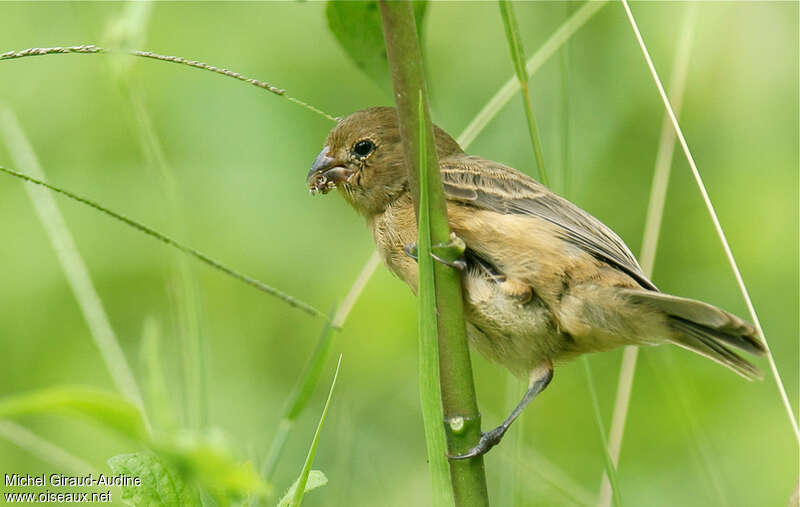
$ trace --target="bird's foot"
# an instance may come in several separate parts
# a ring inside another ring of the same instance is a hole
[[[467,266],[464,254],[466,250],[466,245],[464,241],[454,233],[451,233],[449,242],[439,243],[432,246],[432,257],[442,263],[458,270],[463,271]]]
[[[484,455],[493,447],[501,441],[508,428],[508,425],[501,425],[487,432],[482,433],[479,442],[474,446],[463,454],[453,455],[448,454],[448,458],[454,460],[459,460],[468,459]]]
[[[444,264],[463,272],[467,265],[464,255],[466,248],[465,242],[451,232],[451,237],[449,241],[444,243],[438,243],[431,246],[431,256],[436,260]],[[416,242],[406,245],[404,249],[405,254],[415,260],[418,260],[418,246]]]
[[[412,258],[413,260],[418,261],[418,247],[416,242],[404,246],[404,253],[408,256]]]

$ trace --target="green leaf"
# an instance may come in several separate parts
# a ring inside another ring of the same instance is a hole
[[[238,462],[228,449],[231,447],[219,432],[210,434],[185,433],[176,438],[157,442],[153,447],[158,453],[173,464],[185,477],[213,495],[219,502],[226,504],[230,501],[243,499],[250,495],[263,496],[270,493],[271,487],[261,479],[251,462]]]
[[[382,29],[382,24],[380,10],[377,1],[343,1],[329,0],[326,9],[326,14],[330,30],[344,50],[357,66],[383,89],[391,90],[391,84],[389,68]],[[419,30],[418,35],[422,41],[422,28],[427,6],[427,1],[414,1],[413,5],[416,24]]]
[[[304,491],[306,493],[312,490],[327,484],[328,480],[324,473],[318,470],[311,470],[308,476]],[[292,485],[283,497],[278,504],[278,507],[289,507],[297,489],[297,486],[300,479],[299,477]]]
[[[289,505],[293,507],[300,507],[307,485],[313,462],[320,437],[322,428],[328,411],[341,364],[342,355],[340,355],[324,408],[314,436],[308,452],[307,457],[299,477],[295,482],[295,490]]]
[[[201,500],[195,488],[186,484],[183,477],[172,465],[150,452],[140,452],[136,453],[118,455],[108,459],[108,464],[114,474],[121,474],[131,477],[138,477],[141,481],[141,486],[122,486],[122,501],[128,505],[137,506],[163,505],[174,506],[190,506],[201,505]]]
[[[149,441],[149,435],[139,409],[132,403],[121,395],[88,387],[72,386],[59,386],[0,398],[0,419],[45,413],[63,413],[87,418],[132,439],[143,442]]]

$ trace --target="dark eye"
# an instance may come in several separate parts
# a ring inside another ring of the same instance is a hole
[[[373,142],[367,139],[357,142],[353,147],[352,152],[356,155],[363,158],[370,154],[376,148]]]

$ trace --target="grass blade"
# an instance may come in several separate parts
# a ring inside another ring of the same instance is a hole
[[[324,408],[313,439],[305,462],[300,475],[296,483],[296,488],[291,505],[294,507],[300,507],[306,488],[306,484],[310,473],[320,436],[322,427],[328,411],[341,364],[342,355],[340,355]]]
[[[499,5],[512,58],[522,95],[523,105],[529,129],[529,133],[538,168],[538,177],[541,183],[549,187],[549,181],[545,167],[541,145],[531,103],[528,75],[524,63],[524,51],[515,14],[510,0],[499,0]]]
[[[567,40],[606,4],[608,0],[598,0],[596,1],[588,1],[551,35],[548,39],[527,61],[526,68],[528,76],[532,76]],[[462,148],[466,149],[493,118],[511,99],[516,92],[520,90],[520,85],[516,76],[511,76],[501,88],[486,104],[458,137],[457,141]]]
[[[652,275],[674,151],[675,137],[668,118],[665,113],[662,126],[644,232],[640,261],[643,272],[648,278]],[[609,436],[609,450],[614,466],[618,464],[626,419],[628,411],[639,347],[628,346],[624,349]],[[697,14],[697,3],[688,3],[681,31],[681,37],[676,51],[670,87],[676,114],[680,114],[688,71],[688,66]],[[609,506],[611,499],[611,486],[606,474],[603,475],[600,506]]]
[[[0,421],[0,436],[41,460],[50,464],[56,469],[81,474],[95,473],[95,469],[91,465],[62,448],[44,439],[22,426],[10,421]]]
[[[587,355],[583,355],[582,358],[584,364],[588,389],[592,403],[593,413],[599,433],[602,446],[602,453],[605,460],[605,466],[613,494],[612,496],[616,507],[621,507],[622,503],[620,491],[617,480],[615,467],[608,450],[608,443],[606,437],[606,432],[604,426],[591,370],[590,362]]]
[[[87,268],[67,227],[63,217],[51,193],[31,186],[26,186],[26,190],[53,247],[62,269],[78,302],[96,345],[102,356],[108,371],[117,389],[144,412],[141,393],[122,349],[114,332],[99,296],[93,284]],[[3,108],[0,112],[0,128],[12,157],[20,167],[34,175],[40,180],[44,180],[45,176],[36,156],[14,114],[9,108]]]
[[[181,243],[143,224],[111,210],[91,200],[50,184],[40,179],[0,166],[0,171],[33,184],[41,186],[95,209],[117,220],[166,244],[194,257],[213,268],[277,298],[290,305],[314,316],[325,316],[323,312],[300,300],[266,284],[232,269],[197,250]]]
[[[765,336],[753,304],[735,259],[703,181],[671,105],[628,4],[627,0],[622,0],[623,6],[636,38],[665,107],[668,116],[677,136],[694,178],[710,216],[747,307],[751,318],[767,351],[767,357],[774,380],[796,438],[800,446],[800,430],[785,388],[777,368],[774,357]]]
[[[283,413],[276,435],[273,439],[262,470],[264,476],[267,480],[271,479],[279,460],[291,429],[294,423],[306,406],[317,385],[331,348],[332,335],[335,328],[331,320],[326,320],[312,355],[289,396],[286,402]]]

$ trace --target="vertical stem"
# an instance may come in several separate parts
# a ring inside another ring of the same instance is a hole
[[[549,182],[545,168],[541,145],[535,121],[529,91],[529,79],[525,66],[524,53],[517,21],[510,0],[499,0],[499,5],[514,66],[520,85],[529,132],[538,168],[538,177],[545,186],[549,186]]]
[[[426,186],[428,190],[430,218],[430,240],[432,244],[447,242],[449,238],[449,227],[432,126],[429,117],[420,52],[411,3],[381,0],[380,4],[389,63],[392,74],[400,128],[404,146],[411,190],[416,209],[419,210],[419,197],[420,137],[424,138],[426,166],[435,169],[427,172]],[[439,372],[443,414],[450,453],[462,453],[477,443],[480,437],[480,420],[472,377],[472,371],[463,318],[463,305],[460,274],[455,270],[439,262],[433,264],[436,291]],[[454,497],[457,505],[488,505],[488,496],[482,458],[450,461],[450,472]]]

